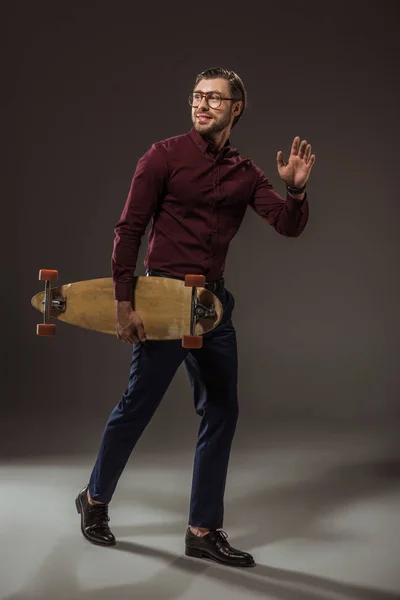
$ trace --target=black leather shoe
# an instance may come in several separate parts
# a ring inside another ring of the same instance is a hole
[[[252,556],[245,552],[233,548],[227,541],[227,534],[221,530],[212,530],[207,534],[201,537],[196,535],[188,528],[186,533],[185,546],[185,553],[187,556],[212,560],[225,565],[239,567],[254,567],[256,564]]]
[[[76,507],[78,512],[81,516],[81,529],[82,533],[86,539],[94,544],[108,546],[112,546],[116,544],[115,538],[108,525],[109,518],[108,515],[108,504],[99,504],[91,505],[88,500],[87,495],[88,485],[79,493],[75,501]]]

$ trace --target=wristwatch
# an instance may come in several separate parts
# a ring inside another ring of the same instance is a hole
[[[293,194],[299,194],[303,193],[306,188],[306,183],[304,186],[300,188],[296,187],[293,187],[286,185],[287,191]]]

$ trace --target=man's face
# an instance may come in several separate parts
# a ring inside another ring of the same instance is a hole
[[[233,102],[230,100],[222,100],[221,105],[217,108],[210,108],[207,103],[205,97],[203,97],[198,107],[192,107],[192,119],[195,129],[200,133],[205,136],[222,131],[231,124],[233,113]],[[204,94],[210,92],[217,92],[224,98],[231,98],[231,93],[230,84],[226,79],[219,78],[215,79],[204,79],[199,82],[193,91],[194,93],[201,92]]]

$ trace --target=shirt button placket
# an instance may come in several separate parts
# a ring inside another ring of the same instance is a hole
[[[215,163],[213,171],[213,194],[214,198],[212,216],[212,231],[211,242],[210,255],[212,259],[215,258],[216,254],[217,239],[216,235],[218,230],[217,225],[218,213],[217,215],[218,207],[218,203],[220,195],[219,176],[219,166]]]

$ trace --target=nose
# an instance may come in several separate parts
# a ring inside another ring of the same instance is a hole
[[[202,96],[200,104],[199,103],[198,108],[200,108],[204,109],[204,108],[208,110],[208,104],[207,104],[205,96]]]

